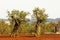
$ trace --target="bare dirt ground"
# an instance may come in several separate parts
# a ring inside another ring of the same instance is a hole
[[[9,37],[9,35],[0,35],[0,40],[60,40],[60,34],[43,34],[45,35],[41,35],[38,37],[34,37],[34,35],[19,35],[16,37]]]

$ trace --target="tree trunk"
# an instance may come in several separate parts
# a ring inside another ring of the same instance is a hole
[[[15,23],[12,33],[13,34],[17,32],[19,25],[16,23]]]
[[[37,20],[36,28],[36,32],[35,36],[39,36],[41,33],[41,27],[39,26],[40,22],[38,21]]]

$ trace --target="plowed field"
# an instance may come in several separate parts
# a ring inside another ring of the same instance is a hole
[[[34,35],[29,35],[31,34],[27,35],[19,35],[16,37],[11,37],[8,35],[0,35],[0,40],[60,40],[60,35],[58,34],[59,35],[55,34],[47,34],[41,35],[38,37],[34,37]]]

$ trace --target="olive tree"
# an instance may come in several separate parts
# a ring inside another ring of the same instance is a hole
[[[26,16],[28,13],[28,12],[21,11],[17,10],[13,10],[11,11],[12,12],[8,11],[8,20],[9,18],[12,25],[13,23],[13,28],[11,33],[14,33],[12,34],[16,33],[19,27],[22,22],[26,22],[27,21]]]
[[[40,34],[41,34],[41,29],[40,24],[45,22],[48,16],[45,12],[45,10],[43,9],[41,9],[37,7],[38,8],[34,8],[33,13],[33,15],[36,19],[37,20],[36,25],[36,33],[37,35],[36,36]]]

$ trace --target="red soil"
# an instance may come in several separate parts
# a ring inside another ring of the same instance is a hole
[[[15,37],[10,37],[10,35],[5,35],[7,34],[4,35],[0,34],[0,40],[60,40],[60,35],[58,34],[49,34],[41,35],[38,37],[34,37],[34,35],[30,35],[30,34],[23,35],[21,34],[14,38]]]

